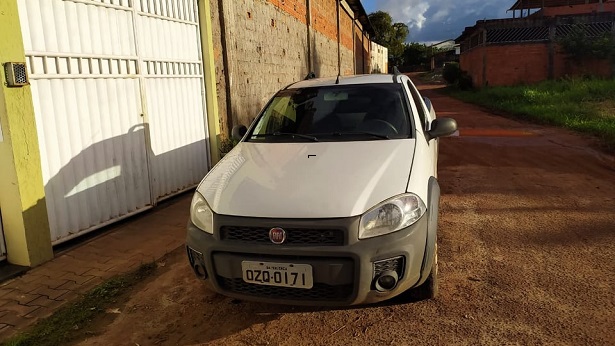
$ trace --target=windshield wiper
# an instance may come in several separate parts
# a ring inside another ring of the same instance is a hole
[[[322,135],[341,136],[358,135],[367,135],[383,139],[392,139],[387,135],[385,135],[378,133],[366,131],[348,131],[344,132],[334,132],[323,134],[319,134]]]
[[[319,140],[314,136],[299,134],[295,133],[277,132],[272,132],[274,133],[258,134],[254,134],[251,136],[258,137],[267,137],[276,136],[274,137],[283,136],[289,136],[294,138],[296,137],[309,140],[311,141],[318,142]]]

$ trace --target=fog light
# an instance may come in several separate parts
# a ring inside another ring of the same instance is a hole
[[[193,270],[198,277],[202,279],[207,279],[208,275],[207,271],[205,267],[205,262],[202,253],[196,251],[189,247],[186,247],[189,260],[191,266]]]
[[[194,267],[195,274],[202,279],[207,279],[208,275],[206,270],[202,265],[196,264]]]
[[[376,279],[375,283],[375,287],[378,291],[383,292],[389,291],[395,288],[397,284],[398,280],[398,274],[394,271],[386,271]]]

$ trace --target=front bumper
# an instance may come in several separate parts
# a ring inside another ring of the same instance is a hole
[[[332,305],[336,306],[374,303],[392,298],[424,281],[421,276],[427,233],[427,215],[409,227],[388,235],[362,240],[358,239],[359,217],[332,219],[268,219],[235,217],[214,215],[214,235],[203,232],[189,221],[187,236],[188,257],[197,276],[206,278],[216,292],[235,298],[263,302],[299,305]],[[241,261],[255,261],[285,263],[308,264],[312,266],[314,286],[310,289],[269,286],[243,282]],[[342,231],[343,239],[324,244],[307,237],[305,243],[274,244],[255,237],[243,240],[231,237],[222,230],[223,226],[258,228],[264,230],[280,227],[298,232],[308,229],[326,230],[335,229]],[[388,269],[398,272],[399,280],[395,288],[386,292],[377,291],[374,284],[377,273]]]

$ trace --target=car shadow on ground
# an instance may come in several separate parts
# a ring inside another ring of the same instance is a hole
[[[231,304],[242,305],[252,305],[249,310],[258,311],[257,314],[265,314],[269,315],[274,314],[285,314],[306,313],[332,311],[342,311],[359,310],[367,308],[376,308],[416,303],[421,302],[426,300],[419,297],[411,291],[407,291],[391,299],[379,303],[371,304],[366,304],[347,306],[321,306],[291,305],[273,304],[261,303],[253,301],[247,301],[236,299],[229,300]]]

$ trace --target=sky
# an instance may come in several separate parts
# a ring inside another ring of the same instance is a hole
[[[408,25],[410,32],[406,42],[434,43],[450,39],[454,39],[460,35],[466,26],[473,26],[477,20],[503,18],[512,17],[512,12],[508,13],[505,11],[513,5],[514,0],[361,0],[367,14],[380,10],[388,12],[392,17],[394,22],[402,22]]]

